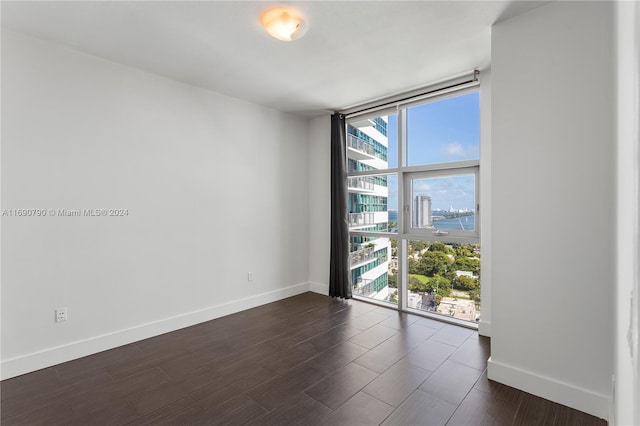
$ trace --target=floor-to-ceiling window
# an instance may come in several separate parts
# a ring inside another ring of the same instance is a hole
[[[468,89],[433,97],[425,101],[413,102],[348,117],[347,140],[350,242],[351,246],[351,277],[354,296],[398,307],[403,310],[414,311],[475,323],[481,315],[480,292],[479,168],[480,164],[479,93],[477,88]]]

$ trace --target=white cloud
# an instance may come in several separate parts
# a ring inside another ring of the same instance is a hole
[[[414,188],[413,186],[414,193],[422,193],[431,191],[432,187],[431,185],[423,180],[415,180],[414,183]]]
[[[461,144],[456,142],[452,143],[450,143],[445,145],[443,149],[445,154],[449,156],[460,157],[466,156],[465,155],[465,150]]]
[[[464,146],[460,143],[456,142],[450,142],[452,143],[445,144],[442,149],[443,154],[450,158],[457,158],[470,159],[478,157],[478,149],[477,145]]]

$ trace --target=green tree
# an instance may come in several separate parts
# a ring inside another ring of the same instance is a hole
[[[388,274],[388,286],[391,288],[397,288],[397,275],[395,274]]]
[[[425,241],[410,241],[409,244],[408,252],[411,253],[417,253],[429,247],[429,243]]]
[[[415,269],[418,274],[427,276],[428,277],[432,277],[436,275],[447,276],[454,269],[451,269],[452,263],[450,259],[445,253],[437,251],[426,251],[421,257],[416,268]]]
[[[456,289],[466,291],[475,290],[479,287],[477,281],[473,278],[463,275],[458,276],[454,279],[453,286]]]
[[[436,275],[430,279],[430,284],[432,288],[436,291],[439,296],[443,297],[447,297],[451,295],[451,282],[448,278],[438,275]],[[441,301],[437,300],[437,304]]]
[[[480,290],[481,289],[477,288],[473,290],[471,290],[468,292],[469,296],[476,304],[476,305],[480,305],[481,300],[480,299]]]
[[[409,275],[408,280],[408,287],[409,291],[422,293],[425,292],[431,292],[431,289],[428,284],[428,280],[420,280],[417,276],[413,275]]]
[[[456,257],[455,261],[453,265],[453,270],[468,271],[475,273],[473,274],[478,274],[480,269],[480,263],[478,259],[467,257]]]
[[[408,270],[409,274],[418,274],[418,266],[419,262],[415,259],[412,257],[411,256],[408,260]]]
[[[453,250],[448,247],[443,243],[438,241],[437,241],[435,242],[434,242],[430,245],[429,250],[431,252],[441,252],[447,254],[453,254],[454,252]]]
[[[451,281],[441,276],[427,277],[423,275],[411,274],[409,276],[408,289],[413,292],[426,293],[430,294],[434,292],[441,296],[449,296],[451,293]]]
[[[453,244],[453,246],[452,247],[455,253],[456,258],[459,257],[471,257],[472,255],[472,249],[470,244]]]

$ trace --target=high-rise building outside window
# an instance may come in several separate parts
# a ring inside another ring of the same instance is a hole
[[[432,228],[432,218],[431,197],[424,195],[416,195],[414,203],[414,214],[413,219],[415,228]]]
[[[350,263],[353,291],[355,295],[382,301],[389,301],[388,269],[391,250],[390,238],[368,236],[362,233],[371,232],[387,232],[389,223],[388,205],[389,185],[388,176],[371,174],[363,177],[355,176],[348,179],[348,198],[350,237],[350,246],[351,254]],[[347,128],[347,152],[349,172],[384,170],[388,168],[387,116],[350,123]]]

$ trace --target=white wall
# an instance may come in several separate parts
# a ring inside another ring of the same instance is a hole
[[[330,124],[330,116],[326,115],[310,120],[309,127],[309,206],[310,217],[309,240],[309,273],[310,289],[319,293],[328,294],[330,269],[330,224],[331,210],[330,143],[331,137]]]
[[[2,208],[86,209],[93,208],[128,208],[128,217],[2,217],[2,374],[4,378],[308,290],[309,265],[308,122],[303,119],[115,64],[52,44],[9,32],[2,32]],[[54,308],[67,306],[69,321],[54,324]],[[254,272],[254,282],[247,282],[247,272]]]
[[[490,378],[557,402],[604,418],[608,416],[613,368],[613,314],[616,277],[615,264],[615,166],[613,5],[606,2],[556,2],[495,25],[492,32],[492,242],[493,269]]]
[[[638,148],[640,126],[638,121],[640,98],[640,5],[636,2],[617,2],[616,7],[617,65],[617,115],[618,147],[616,168],[617,172],[617,283],[615,327],[616,348],[615,365],[615,419],[610,423],[623,425],[640,424],[640,386],[638,344],[638,296],[638,260],[640,256],[639,239],[640,184],[639,179],[640,152]]]

